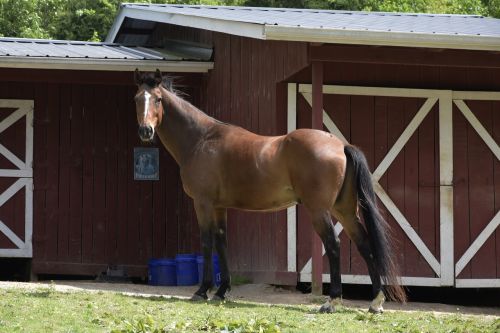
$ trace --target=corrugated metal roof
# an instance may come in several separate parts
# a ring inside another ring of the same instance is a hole
[[[166,53],[164,50],[142,47],[126,46],[110,43],[47,40],[10,38],[0,38],[0,56],[43,57],[72,58],[109,59],[125,59],[148,60],[165,60],[169,61],[188,60],[192,59],[184,59],[175,55]]]
[[[123,4],[128,8],[146,8],[153,11],[216,19],[220,20],[244,22],[265,25],[311,28],[323,28],[374,31],[420,33],[455,35],[500,36],[500,20],[481,16],[396,13],[343,11],[329,10],[294,9],[272,8],[240,7],[171,5],[151,4]]]
[[[78,69],[113,70],[132,70],[136,67],[151,69],[157,67],[165,68],[169,66],[171,70],[194,72],[205,72],[214,65],[210,62],[194,59],[169,52],[163,49],[138,46],[126,46],[114,43],[31,39],[13,38],[0,38],[0,67]]]
[[[481,49],[500,49],[500,20],[483,16],[367,12],[300,9],[180,5],[141,4],[123,4],[107,39],[114,41],[119,32],[119,28],[126,17],[150,21],[161,22],[216,31],[232,34],[263,39],[287,40],[375,45],[386,45],[438,47]]]

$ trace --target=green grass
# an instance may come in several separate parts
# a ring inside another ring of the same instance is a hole
[[[61,293],[52,288],[24,289],[0,289],[0,332],[125,332],[264,332],[411,332],[474,332],[483,333],[500,331],[500,318],[489,316],[470,316],[455,314],[435,314],[427,312],[406,312],[392,311],[379,315],[371,315],[364,310],[349,308],[342,308],[335,314],[320,314],[316,312],[317,305],[286,306],[239,302],[211,303],[207,302],[193,303],[186,300],[157,297],[148,298],[109,292],[81,292]]]

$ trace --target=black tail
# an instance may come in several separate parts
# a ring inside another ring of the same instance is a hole
[[[406,295],[399,283],[397,267],[392,255],[391,234],[390,227],[381,215],[377,206],[375,191],[374,191],[369,170],[368,164],[364,155],[358,148],[347,144],[344,149],[345,154],[352,164],[354,171],[358,196],[358,201],[361,208],[371,247],[374,258],[375,265],[385,286],[387,296],[391,299],[403,302],[406,300]]]

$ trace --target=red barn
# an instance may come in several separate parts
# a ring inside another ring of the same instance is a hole
[[[383,211],[393,228],[404,284],[428,286],[500,287],[499,181],[500,97],[500,20],[477,16],[379,13],[260,8],[123,4],[107,39],[108,48],[132,45],[141,50],[169,52],[184,70],[168,67],[175,61],[164,56],[157,66],[165,72],[176,72],[191,101],[212,116],[264,135],[279,135],[298,127],[311,127],[319,112],[325,129],[362,148],[372,168],[373,180]],[[104,72],[106,65],[87,71],[83,68],[16,69],[23,66],[2,70],[0,98],[34,100],[33,181],[35,185],[32,200],[25,176],[26,195],[11,205],[13,220],[24,221],[16,209],[33,200],[33,273],[97,274],[111,264],[125,265],[132,274],[144,274],[148,258],[199,250],[198,230],[190,200],[182,193],[176,166],[166,152],[160,148],[160,181],[134,181],[132,171],[132,150],[138,144],[132,99],[133,89],[130,72]],[[255,281],[288,284],[311,280],[311,227],[301,206],[282,212],[264,214],[232,211],[229,216],[229,261],[233,274],[249,276]],[[366,267],[338,224],[341,239],[342,277],[344,283],[369,283]],[[13,247],[23,243],[22,230],[1,227]],[[20,168],[29,165],[21,151],[10,150],[19,159],[5,157]],[[145,58],[136,66],[145,71],[153,67]],[[183,74],[191,62],[198,70],[199,74]]]
[[[196,237],[184,238],[179,243],[177,234],[197,235],[196,226],[184,223],[177,225],[178,216],[189,210],[189,202],[181,193],[177,167],[166,151],[160,150],[160,181],[134,181],[134,148],[141,146],[137,133],[137,122],[135,114],[133,72],[137,67],[152,71],[159,67],[166,72],[182,75],[192,102],[199,103],[198,91],[189,87],[199,85],[201,75],[213,67],[213,62],[204,60],[208,55],[174,55],[171,51],[104,43],[18,39],[0,38],[0,198],[0,256],[6,258],[31,258],[32,274],[98,275],[110,265],[122,265],[131,276],[145,276],[148,259],[154,254],[174,254],[179,249],[191,249],[199,245]]]

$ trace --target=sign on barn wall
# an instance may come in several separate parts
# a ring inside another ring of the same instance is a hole
[[[158,148],[151,148],[136,147],[134,150],[134,180],[159,180],[159,152]]]

